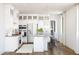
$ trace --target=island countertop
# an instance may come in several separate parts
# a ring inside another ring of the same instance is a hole
[[[44,35],[31,35],[34,37],[54,37],[54,35],[42,34]]]

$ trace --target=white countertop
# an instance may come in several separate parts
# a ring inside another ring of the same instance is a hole
[[[55,37],[53,35],[45,34],[41,35],[33,35],[33,37]]]

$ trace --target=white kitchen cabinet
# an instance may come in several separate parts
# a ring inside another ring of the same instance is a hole
[[[47,51],[48,51],[48,44],[50,41],[50,37],[46,37],[45,35],[44,40],[44,50]]]
[[[14,27],[13,25],[14,29],[18,29],[19,22],[18,15],[19,12],[17,10],[13,10],[14,12],[13,19],[13,23]]]
[[[48,51],[48,42],[50,41],[50,37],[42,36],[37,36],[35,37],[34,38],[34,52],[41,52]]]
[[[12,37],[8,36],[10,37],[6,37],[5,42],[5,51],[7,52],[11,52],[16,50],[19,46],[19,36],[10,36]]]
[[[34,52],[44,52],[44,37],[34,37]]]
[[[5,16],[5,20],[6,28],[7,30],[13,27],[13,12],[14,14],[13,9],[15,8],[11,5],[5,5],[4,8],[5,6],[4,10],[5,8],[5,14],[4,18]]]
[[[19,12],[14,8],[15,7],[9,4],[5,5],[4,6],[4,13],[5,25],[7,31],[9,31],[10,29],[14,30],[12,29],[18,29],[19,22],[18,19],[18,14]]]
[[[23,37],[21,38],[22,42],[23,43],[27,43],[27,37]]]

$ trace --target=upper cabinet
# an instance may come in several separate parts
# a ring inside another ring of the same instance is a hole
[[[49,16],[45,16],[44,18],[45,20],[49,20]]]
[[[29,23],[34,23],[40,20],[44,20],[42,21],[46,20],[50,20],[49,17],[49,15],[36,14],[19,14],[19,18],[18,16],[19,21],[19,25],[25,25]]]
[[[26,20],[27,18],[27,16],[23,16],[23,19]]]
[[[13,21],[14,28],[18,28],[19,23],[19,19],[17,18],[19,17],[18,14],[19,14],[18,10],[14,9]]]
[[[32,20],[32,16],[28,16],[28,20]]]
[[[20,14],[19,16],[19,20],[49,20],[49,16],[47,15],[40,15],[42,14],[38,15],[29,14],[31,15],[27,14],[28,15],[24,14]]]
[[[22,20],[22,16],[19,16],[19,20]]]
[[[12,29],[17,27],[15,26],[19,24],[18,16],[18,12],[19,14],[18,10],[15,9],[14,6],[13,6],[9,4],[5,4],[4,7],[5,12],[4,10],[5,23],[7,25],[5,26],[7,30]]]
[[[44,17],[42,16],[38,16],[39,21],[40,20],[44,20]]]
[[[33,16],[34,21],[36,18],[37,20],[37,16]]]

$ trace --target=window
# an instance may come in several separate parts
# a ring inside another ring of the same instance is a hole
[[[22,20],[22,16],[19,16],[19,20]]]
[[[28,19],[32,19],[32,16],[28,16]]]
[[[37,16],[33,16],[33,19],[37,19]]]
[[[44,18],[45,20],[49,20],[49,16],[45,16]]]
[[[26,18],[27,20],[27,16],[23,16],[24,21]]]
[[[43,20],[43,16],[39,16],[39,20]]]

